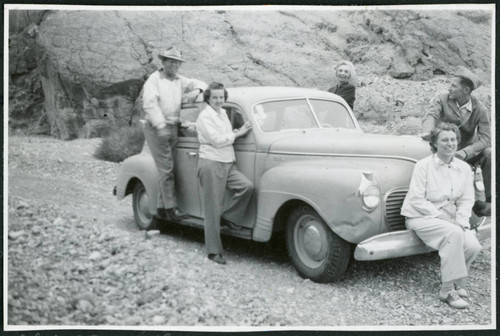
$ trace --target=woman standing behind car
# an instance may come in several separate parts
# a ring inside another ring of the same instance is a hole
[[[337,84],[328,90],[330,92],[338,95],[342,97],[353,110],[354,103],[355,97],[356,74],[354,65],[350,61],[343,60],[334,68]]]
[[[406,216],[406,228],[413,230],[425,244],[439,251],[441,262],[441,274],[442,282],[439,294],[440,299],[454,308],[462,309],[470,306],[465,299],[469,296],[465,288],[470,266],[477,256],[481,247],[475,235],[470,229],[469,221],[474,201],[472,170],[466,162],[454,157],[457,150],[457,145],[460,141],[460,132],[457,126],[449,123],[442,123],[432,130],[430,134],[430,144],[433,154],[417,162],[415,166],[408,193],[403,204],[401,214]]]
[[[222,105],[227,99],[227,92],[221,83],[213,82],[204,93],[204,101],[208,104],[199,115],[196,125],[200,144],[198,166],[198,178],[203,191],[205,246],[209,259],[220,264],[226,264],[223,254],[223,249],[220,234],[221,219],[233,228],[237,228],[235,224],[241,221],[252,195],[253,185],[237,168],[235,164],[235,156],[233,145],[236,138],[243,136],[251,129],[251,125],[248,121],[238,130],[233,131],[232,126]],[[227,209],[223,209],[226,189],[234,191],[234,195]]]

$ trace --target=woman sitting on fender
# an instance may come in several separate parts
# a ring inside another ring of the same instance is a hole
[[[439,294],[440,299],[454,308],[462,309],[470,306],[465,299],[469,296],[465,288],[470,266],[477,256],[481,247],[475,235],[470,229],[469,221],[474,201],[474,194],[472,172],[470,166],[465,162],[455,157],[457,145],[460,141],[460,132],[457,126],[449,123],[442,123],[432,130],[430,134],[430,144],[433,154],[417,162],[415,166],[408,193],[403,204],[401,214],[406,216],[406,228],[413,230],[425,244],[439,251],[441,263],[441,274],[442,282]]]

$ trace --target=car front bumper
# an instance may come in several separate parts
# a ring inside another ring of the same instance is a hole
[[[435,250],[425,245],[421,239],[411,230],[404,230],[380,234],[367,239],[358,244],[354,252],[354,258],[357,260],[366,261],[386,259],[414,255],[433,251]],[[479,242],[491,237],[491,220],[488,220],[476,230]]]

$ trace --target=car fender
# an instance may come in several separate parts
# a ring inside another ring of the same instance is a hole
[[[369,237],[379,233],[383,218],[382,203],[370,212],[363,210],[359,189],[364,171],[356,168],[337,168],[330,165],[318,165],[318,162],[311,161],[302,163],[292,163],[272,168],[265,172],[260,181],[258,195],[257,220],[252,239],[259,241],[265,241],[269,240],[273,230],[275,216],[281,207],[287,202],[293,200],[299,200],[311,206],[325,221],[332,231],[348,242],[357,243]]]
[[[119,201],[124,198],[124,197],[133,192],[133,184],[136,179],[140,181],[145,187],[149,200],[150,213],[155,214],[157,210],[156,207],[158,200],[158,172],[153,157],[148,153],[143,151],[142,153],[130,157],[123,161],[119,171],[116,189],[116,195]]]

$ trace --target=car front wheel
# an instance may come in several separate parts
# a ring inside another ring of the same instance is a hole
[[[157,228],[159,219],[149,212],[149,199],[144,186],[140,181],[135,184],[133,193],[132,202],[134,216],[136,223],[141,230],[151,230]]]
[[[348,267],[351,251],[350,244],[341,238],[333,232],[316,212],[315,210],[307,206],[302,206],[292,211],[288,219],[286,231],[286,240],[288,252],[294,266],[302,277],[311,279],[316,282],[326,283],[338,280]]]

